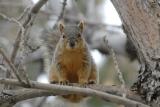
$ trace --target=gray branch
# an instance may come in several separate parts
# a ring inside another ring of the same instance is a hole
[[[2,98],[1,100],[0,98],[0,104],[7,103],[10,101],[15,103],[19,101],[25,100],[31,98],[39,97],[44,96],[58,95],[75,94],[85,94],[89,96],[95,96],[99,98],[103,99],[107,101],[119,104],[122,104],[127,106],[136,107],[150,107],[140,102],[118,96],[120,94],[118,90],[119,88],[116,89],[119,94],[116,93],[113,90],[115,90],[112,86],[112,91],[110,87],[109,89],[108,88],[108,87],[100,85],[92,85],[88,86],[85,88],[79,87],[79,85],[70,86],[66,86],[54,84],[46,84],[33,81],[31,81],[31,88],[26,91],[26,93],[23,89],[24,92],[19,93],[20,91],[11,98],[11,97],[6,100]],[[8,84],[23,87],[27,87],[27,85],[20,84],[17,80],[11,79],[2,79],[1,77],[0,82],[2,84]],[[133,92],[128,91],[127,96],[129,98],[129,96],[133,98],[135,98],[134,97],[138,99],[139,98],[132,95],[131,94]],[[111,94],[107,93],[110,90],[110,92],[114,92],[116,95]]]

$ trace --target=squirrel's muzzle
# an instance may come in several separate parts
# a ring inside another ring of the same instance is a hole
[[[70,42],[69,44],[71,48],[72,46],[72,49],[75,45],[75,43],[74,42]]]

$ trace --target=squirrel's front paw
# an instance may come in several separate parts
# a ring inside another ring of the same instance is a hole
[[[69,83],[69,81],[67,80],[60,80],[59,83],[61,85],[68,85]]]
[[[87,88],[86,87],[88,83],[87,81],[84,81],[79,83],[81,87]]]
[[[57,84],[59,82],[54,80],[49,82],[52,84]]]

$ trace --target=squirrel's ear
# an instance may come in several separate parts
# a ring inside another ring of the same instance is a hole
[[[83,32],[84,26],[84,21],[80,21],[80,23],[78,25],[79,29],[80,27],[81,32]]]
[[[60,21],[59,25],[59,29],[62,34],[64,31],[64,23],[63,25]]]

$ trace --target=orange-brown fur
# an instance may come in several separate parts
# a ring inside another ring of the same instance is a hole
[[[75,45],[73,49],[68,48],[68,43],[69,37],[64,38],[64,37],[60,39],[57,45],[54,55],[54,59],[50,72],[50,82],[56,82],[67,83],[65,82],[73,83],[86,84],[90,82],[91,81],[95,83],[96,81],[97,83],[97,71],[94,63],[91,56],[90,55],[87,45],[81,34],[81,37],[74,37],[75,39],[74,44],[75,42]],[[64,95],[63,98],[67,99],[72,102],[78,102],[82,100],[85,96],[86,95],[72,94],[70,95]],[[63,35],[67,34],[62,25],[60,27],[60,31],[62,34]],[[83,26],[79,26],[80,30],[76,33],[78,34],[83,31]]]

